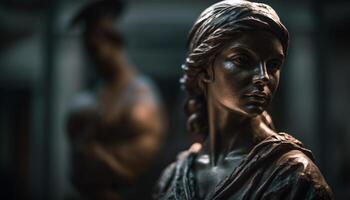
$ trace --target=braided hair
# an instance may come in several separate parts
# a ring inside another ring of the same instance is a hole
[[[265,4],[239,0],[226,0],[215,4],[206,9],[199,17],[190,31],[188,41],[188,54],[185,62],[182,66],[184,74],[180,81],[183,87],[188,92],[188,97],[185,103],[185,111],[188,118],[187,123],[187,127],[189,132],[197,134],[202,134],[206,136],[208,133],[208,119],[205,84],[201,77],[208,67],[212,65],[216,56],[222,50],[223,46],[234,39],[235,35],[246,31],[265,30],[274,34],[281,42],[285,55],[287,52],[289,40],[289,35],[287,30],[280,20],[276,12],[269,6]],[[265,120],[269,118],[267,113],[263,112],[262,116]]]

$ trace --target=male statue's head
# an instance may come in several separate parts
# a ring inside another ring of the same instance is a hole
[[[121,0],[92,0],[84,6],[78,13],[72,21],[73,25],[80,23],[83,27],[83,44],[89,57],[94,63],[97,71],[103,78],[107,78],[115,73],[124,61],[123,48],[123,38],[119,31],[115,26],[116,19],[118,18],[123,11],[124,7],[124,2]]]

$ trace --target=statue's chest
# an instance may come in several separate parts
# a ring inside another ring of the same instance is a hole
[[[242,157],[236,157],[233,159],[228,159],[221,163],[216,166],[212,166],[209,162],[206,162],[205,156],[204,158],[200,158],[195,161],[195,170],[196,186],[197,194],[198,194],[200,198],[205,198],[207,195],[212,193],[215,189],[217,185],[223,181],[229,176],[231,175],[234,170],[240,163],[242,159]]]

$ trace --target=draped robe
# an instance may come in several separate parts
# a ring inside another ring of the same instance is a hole
[[[219,200],[228,199],[237,200],[258,199],[267,200],[280,199],[301,200],[305,199],[312,200],[333,199],[332,192],[315,163],[311,151],[303,147],[302,143],[286,133],[281,133],[267,138],[255,146],[246,156],[235,169],[232,169],[232,173],[216,185],[215,189],[207,194],[204,199],[209,200]],[[177,161],[168,166],[159,180],[154,195],[154,199],[171,200],[194,200],[199,199],[196,187],[195,173],[192,168],[198,152],[185,151],[179,156]]]

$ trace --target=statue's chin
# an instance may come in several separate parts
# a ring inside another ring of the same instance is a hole
[[[244,111],[245,109],[246,114],[251,116],[254,117],[261,114],[265,111],[265,107],[258,105],[246,105]]]
[[[251,118],[255,117],[259,115],[266,110],[265,109],[265,108],[261,106],[253,105],[246,105],[240,106],[228,104],[223,103],[219,102],[220,106],[231,112],[237,114],[235,115],[240,115],[243,117],[247,117]]]
[[[219,101],[216,101],[220,107],[221,107],[243,117],[247,117],[252,118],[262,114],[266,109],[266,103],[248,102],[241,103],[226,101],[227,102],[223,101],[217,100]]]

